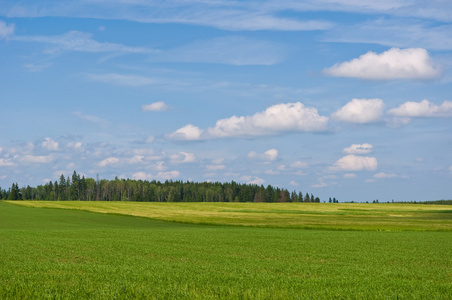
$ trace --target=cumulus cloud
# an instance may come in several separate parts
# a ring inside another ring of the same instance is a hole
[[[132,175],[132,179],[139,180],[150,180],[152,179],[152,175],[141,171],[139,172],[137,172]]]
[[[278,150],[274,149],[270,149],[261,154],[260,154],[254,151],[250,151],[248,154],[248,158],[253,159],[255,159],[267,161],[273,161],[277,159],[278,155]]]
[[[195,155],[192,153],[183,152],[179,152],[179,153],[171,155],[170,158],[173,163],[190,163],[195,161],[196,159]]]
[[[190,124],[183,127],[168,136],[169,138],[191,140],[214,138],[239,137],[262,136],[294,131],[309,132],[323,131],[327,130],[328,117],[318,115],[318,109],[305,107],[301,102],[296,103],[278,104],[270,107],[263,111],[250,116],[233,116],[229,118],[218,120],[215,126],[204,130]]]
[[[381,120],[383,114],[384,102],[380,99],[353,99],[331,115],[332,118],[339,121],[364,124],[367,123],[372,123],[377,122]]]
[[[377,169],[378,165],[376,157],[371,157],[351,155],[348,155],[343,157],[336,161],[330,169],[332,171],[363,171],[361,170],[373,171]]]
[[[59,147],[59,143],[55,141],[48,137],[46,137],[44,141],[42,143],[42,147],[50,151],[57,151]]]
[[[165,111],[169,110],[170,107],[164,102],[162,101],[158,102],[157,102],[147,105],[143,105],[142,108],[143,111]]]
[[[343,149],[343,152],[347,154],[367,154],[373,151],[373,146],[370,144],[364,143],[366,144],[352,144],[350,147]]]
[[[180,140],[198,140],[200,139],[202,134],[203,134],[203,130],[191,124],[189,124],[185,126],[168,135],[167,137],[171,139]]]
[[[277,104],[266,109],[265,111],[257,113],[252,116],[243,116],[239,117],[235,116],[217,121],[215,127],[208,129],[208,134],[213,137],[249,136],[253,136],[273,134],[280,132],[297,131],[321,131],[326,130],[328,118],[319,115],[317,109],[305,107],[302,103],[298,102],[297,103]]]
[[[440,70],[434,64],[427,51],[421,48],[410,48],[406,49],[393,48],[380,54],[375,53],[371,51],[347,62],[338,63],[331,67],[324,70],[325,75],[340,77],[350,77],[377,80],[408,79],[429,79],[437,77],[441,74]]]
[[[119,158],[115,157],[109,157],[105,159],[100,162],[99,165],[100,167],[104,167],[110,165],[118,163],[120,160]]]
[[[15,26],[14,24],[8,25],[5,22],[1,21],[0,22],[0,39],[8,38],[10,36],[14,34]]]
[[[388,114],[399,117],[452,117],[452,101],[445,101],[439,106],[427,100],[423,100],[420,102],[406,102],[398,107],[389,110]]]

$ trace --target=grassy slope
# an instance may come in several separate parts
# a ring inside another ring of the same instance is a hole
[[[452,209],[448,206],[400,204],[340,204],[318,203],[170,203],[140,202],[93,202],[71,201],[17,201],[13,203],[27,206],[75,209],[106,213],[123,214],[150,218],[158,220],[182,222],[196,224],[237,225],[271,227],[283,227],[325,229],[358,230],[381,230],[452,231]]]
[[[81,299],[142,298],[195,299],[199,298],[246,299],[317,299],[321,298],[366,299],[446,299],[452,294],[452,232],[402,232],[303,230],[296,229],[195,225],[161,222],[147,219],[70,210],[30,208],[0,202],[0,299],[37,299],[48,298]]]

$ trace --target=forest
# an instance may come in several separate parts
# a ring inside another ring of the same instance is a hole
[[[132,201],[165,202],[320,202],[319,198],[311,194],[294,191],[290,192],[286,189],[277,187],[252,184],[243,184],[232,181],[228,183],[214,182],[198,182],[167,181],[163,182],[114,178],[113,180],[86,178],[75,171],[71,177],[66,177],[62,174],[58,181],[50,181],[44,185],[20,187],[15,183],[7,190],[0,188],[0,199],[15,200],[55,200],[108,201]]]

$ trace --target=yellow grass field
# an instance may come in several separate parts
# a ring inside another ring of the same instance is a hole
[[[29,207],[39,207],[81,210],[100,213],[118,214],[149,218],[156,220],[197,224],[230,225],[265,227],[278,227],[316,229],[350,230],[421,231],[452,231],[452,210],[450,206],[417,204],[404,204],[384,203],[378,204],[356,203],[340,203],[336,204],[326,203],[228,203],[222,202],[180,203],[142,202],[64,201],[9,201],[12,203]]]

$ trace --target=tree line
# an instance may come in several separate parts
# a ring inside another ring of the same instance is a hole
[[[290,192],[286,189],[277,187],[252,184],[243,184],[232,181],[228,183],[214,182],[185,182],[168,180],[164,182],[143,180],[121,179],[116,178],[113,180],[86,178],[75,171],[71,177],[60,176],[59,180],[34,187],[29,186],[20,188],[16,182],[7,190],[0,189],[0,199],[15,200],[57,200],[61,201],[68,200],[93,201],[138,201],[161,202],[320,202],[320,198],[308,193],[304,194],[300,191],[295,191]]]

